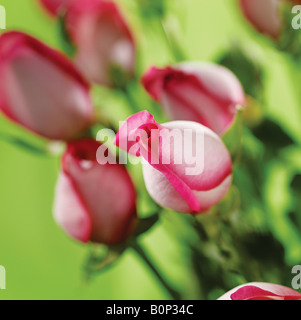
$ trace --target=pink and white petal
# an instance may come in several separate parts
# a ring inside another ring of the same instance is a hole
[[[28,52],[19,57],[16,57],[12,63],[6,67],[3,73],[6,81],[1,84],[1,91],[6,91],[6,106],[10,106],[9,109],[4,108],[3,111],[14,119],[20,124],[39,134],[48,138],[58,140],[71,138],[86,128],[91,120],[91,115],[90,102],[86,91],[74,83],[74,80],[43,58],[44,57],[33,56]]]
[[[186,92],[185,88],[183,88],[183,91],[174,90],[173,92],[163,93],[161,103],[167,115],[170,119],[186,121],[192,121],[200,123],[204,125],[209,128],[211,128],[212,124],[209,119],[198,111],[189,101],[191,99],[191,95],[189,95],[189,100],[184,100],[181,96],[180,98],[178,92]],[[197,96],[197,99],[193,101],[199,101],[199,92],[197,95],[193,94],[194,97]],[[186,89],[191,91],[190,87]],[[209,108],[205,108],[210,112]]]
[[[138,147],[138,152],[135,151],[135,155],[140,155],[156,170],[163,175],[148,175],[146,182],[151,195],[155,193],[149,189],[157,190],[161,180],[167,179],[172,187],[182,199],[184,199],[189,208],[188,212],[200,212],[201,206],[194,192],[195,191],[208,191],[217,188],[232,172],[232,163],[230,154],[218,135],[214,133],[209,129],[196,122],[175,121],[160,125],[156,123],[152,115],[145,111],[130,117],[126,122],[126,126],[122,127],[116,138],[115,144],[120,146],[122,140],[129,145],[128,140],[132,133],[136,134],[141,129],[147,130],[149,136],[145,137],[139,136],[139,140],[133,139]],[[153,138],[160,134],[160,142],[155,144],[158,148],[153,149]],[[163,193],[163,198],[166,199],[164,192],[171,193],[170,189],[166,189]],[[152,133],[155,127],[157,135]],[[130,147],[124,147],[128,152]],[[185,134],[189,130],[190,135]],[[157,202],[162,204],[162,200]],[[189,146],[191,150],[187,150]]]
[[[245,106],[245,95],[242,86],[236,76],[229,70],[224,67],[215,64],[209,63],[190,62],[177,65],[177,70],[186,73],[186,80],[181,82],[171,93],[178,97],[180,96],[182,100],[186,104],[188,108],[195,110],[199,116],[199,122],[207,126],[219,135],[223,135],[229,128],[233,122],[237,113],[237,106]],[[197,80],[196,82],[193,77]]]
[[[156,67],[151,67],[142,77],[142,83],[147,92],[152,96],[152,98],[158,102],[162,99],[162,96],[164,92],[164,87],[165,77],[172,72],[172,68],[168,67],[164,69],[160,69]]]
[[[186,145],[191,146],[192,150],[186,150],[184,155],[182,164],[175,164],[173,158],[169,166],[172,171],[178,176],[194,191],[207,191],[215,188],[221,184],[228,176],[232,174],[232,160],[229,152],[224,144],[218,135],[208,128],[196,122],[186,121],[174,121],[163,124],[162,126],[170,130],[180,130],[182,133],[182,141],[172,141],[170,147],[173,157],[176,157],[176,154],[183,152]],[[187,169],[191,169],[188,175],[187,173]],[[190,132],[192,134],[184,134]],[[199,155],[196,159],[195,155]]]
[[[229,103],[243,106],[245,103],[245,95],[241,84],[235,75],[228,69],[222,66],[213,63],[191,62],[186,62],[177,65],[177,69],[180,70],[188,75],[192,75],[196,76],[203,87],[212,95],[221,101]]]
[[[75,59],[77,66],[88,79],[99,84],[110,86],[112,85],[111,70],[113,66],[118,66],[127,73],[131,73],[134,69],[136,52],[134,39],[120,11],[114,2],[110,1],[79,0],[73,3],[69,8],[66,18],[66,25],[73,41],[77,46],[78,50]]]
[[[217,99],[213,95],[209,94],[200,88],[198,84],[194,81],[185,81],[182,83],[178,83],[169,88],[163,96],[162,104],[164,107],[168,116],[173,119],[178,119],[198,122],[204,125],[220,135],[222,135],[226,132],[233,122],[237,112],[236,106],[231,103],[226,103]]]
[[[146,187],[147,190],[150,195],[157,204],[165,208],[168,208],[175,211],[185,213],[190,213],[194,211],[190,206],[187,200],[175,189],[171,183],[164,174],[149,164],[145,162],[143,165],[143,174]],[[201,208],[197,202],[198,207],[196,211],[197,211]]]
[[[244,106],[245,102],[245,98],[243,89],[240,83],[234,74],[229,70],[221,66],[210,63],[190,62],[185,62],[172,67],[167,67],[163,69],[151,68],[143,77],[142,82],[145,88],[152,97],[161,104],[170,118],[174,120],[179,120],[196,121],[208,127],[220,135],[224,134],[229,128],[233,122],[237,113],[237,105]]]
[[[231,290],[218,299],[219,300],[301,300],[301,294],[287,287],[279,285],[268,283],[264,283],[254,282],[243,285],[239,286]]]
[[[91,124],[94,112],[89,95],[89,86],[70,62],[62,55],[58,52],[48,47],[39,41],[27,35],[20,32],[9,32],[4,34],[0,38],[0,77],[6,81],[0,82],[0,88],[1,102],[0,109],[12,120],[38,134],[50,139],[59,140],[67,140],[77,135]]]
[[[136,196],[134,186],[130,177],[125,167],[118,164],[109,164],[101,165],[97,163],[96,158],[97,149],[101,145],[92,140],[84,140],[69,144],[69,149],[63,160],[64,171],[66,171],[71,178],[75,187],[84,203],[90,216],[92,224],[91,237],[91,241],[99,243],[110,244],[116,244],[125,240],[133,231],[136,221]]]
[[[221,184],[214,189],[207,191],[193,191],[194,197],[197,199],[198,207],[197,209],[193,210],[186,198],[182,196],[173,186],[170,182],[164,175],[164,174],[154,168],[145,162],[143,165],[143,173],[146,187],[150,195],[160,206],[183,213],[191,213],[198,214],[204,212],[212,207],[222,200],[228,191],[232,183],[232,176],[227,177]]]
[[[125,170],[119,165],[102,165],[96,164],[87,169],[72,167],[71,174],[76,185],[86,205],[91,217],[92,223],[92,230],[91,241],[98,242],[109,244],[115,244],[126,238],[132,231],[135,220],[135,195],[132,184]]]
[[[85,243],[90,241],[92,227],[90,218],[86,208],[75,189],[73,184],[70,178],[66,174],[62,173],[59,176],[56,188],[55,196],[54,211],[54,216],[56,221],[66,232],[70,236],[80,241]]]
[[[139,132],[140,136],[137,144],[140,150],[140,154],[150,165],[163,174],[178,193],[186,201],[193,212],[197,212],[200,210],[200,206],[193,192],[188,184],[183,180],[179,174],[185,170],[183,164],[177,165],[174,164],[174,153],[178,153],[182,156],[183,150],[168,149],[171,143],[172,143],[170,139],[169,130],[158,124],[149,123],[140,127],[137,131],[143,130],[143,134]],[[180,133],[181,144],[182,142],[183,134],[179,129],[176,133]],[[179,170],[174,170],[176,165]],[[177,143],[173,143],[173,146],[177,146]],[[165,154],[167,157],[163,158]],[[164,145],[164,142],[168,144]]]
[[[180,130],[182,141],[177,141],[178,145],[186,144],[185,139],[190,139],[190,137],[184,135],[183,130],[192,130],[199,133],[203,138],[200,141],[203,157],[204,157],[200,164],[196,163],[189,169],[195,169],[195,176],[192,170],[188,176],[187,171],[188,166],[184,163],[180,164],[174,164],[175,156],[179,153],[183,154],[183,148],[172,142],[170,150],[164,147],[162,152],[171,151],[171,163],[167,164],[161,163],[157,164],[149,163],[144,163],[143,168],[144,178],[147,190],[155,201],[162,206],[181,212],[198,213],[207,209],[221,200],[228,190],[232,181],[231,177],[232,170],[232,166],[230,154],[217,135],[207,128],[197,123],[178,121],[167,123],[162,125],[162,127]],[[218,152],[219,158],[213,153]],[[194,141],[192,141],[192,146],[194,145]],[[163,135],[163,139],[167,137]],[[147,160],[147,156],[143,157]],[[183,162],[186,159],[182,158]],[[162,161],[162,154],[160,157]]]
[[[136,131],[143,125],[148,125],[156,124],[154,118],[151,114],[146,111],[142,111],[131,116],[126,120],[120,128],[116,135],[115,139],[114,144],[118,147],[134,156],[140,156],[139,147],[135,148],[135,152],[133,152],[133,146],[137,144],[136,138],[138,133],[136,135]]]
[[[195,194],[201,206],[201,212],[204,212],[212,207],[221,201],[225,196],[229,190],[232,184],[232,175],[229,175],[220,185],[213,189],[208,191],[195,191]]]

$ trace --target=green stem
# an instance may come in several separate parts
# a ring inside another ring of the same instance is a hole
[[[301,119],[301,93],[299,83],[300,85],[301,75],[300,77],[301,71],[301,66],[294,61],[291,60],[290,59],[288,69],[289,67],[289,79],[290,77],[292,87],[294,92],[297,105],[297,110],[298,108],[299,114],[298,114],[300,121]]]
[[[132,246],[132,247],[145,264],[154,274],[160,283],[166,290],[174,300],[181,300],[181,295],[171,287],[154,265],[150,258],[147,254],[146,251],[139,243],[135,242]]]
[[[170,37],[162,19],[160,18],[158,18],[158,24],[164,39],[166,42],[170,50],[170,51],[174,58],[176,62],[180,62],[186,60],[185,55],[182,51],[179,46],[172,37]]]
[[[131,91],[128,86],[123,87],[125,88],[121,88],[121,90],[128,104],[131,109],[131,112],[136,113],[140,112],[141,110],[138,104],[132,94]]]

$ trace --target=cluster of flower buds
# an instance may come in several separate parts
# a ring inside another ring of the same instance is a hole
[[[18,31],[9,31],[0,35],[0,109],[6,117],[35,134],[47,139],[66,142],[67,147],[62,159],[62,166],[56,190],[54,209],[56,220],[70,236],[82,242],[89,241],[111,245],[123,242],[134,232],[137,221],[135,187],[124,165],[118,164],[99,165],[95,158],[99,144],[93,138],[83,139],[84,134],[95,122],[95,112],[89,88],[93,82],[109,86],[114,85],[111,72],[116,67],[128,74],[133,74],[135,59],[135,42],[118,6],[114,2],[101,0],[51,1],[40,1],[54,18],[64,15],[67,30],[76,48],[76,55],[72,61],[64,54],[50,47],[29,35]]]
[[[0,74],[2,80],[0,86],[0,109],[12,121],[47,139],[66,141],[67,147],[62,159],[62,168],[56,191],[55,208],[55,219],[71,237],[84,242],[90,241],[108,244],[115,244],[123,241],[134,231],[137,218],[135,188],[124,166],[120,164],[99,164],[96,159],[97,150],[100,145],[91,138],[83,139],[83,133],[93,125],[95,120],[95,111],[90,94],[90,86],[94,83],[110,87],[115,85],[114,70],[122,71],[125,77],[133,75],[135,68],[135,42],[129,27],[117,5],[113,1],[96,0],[51,1],[42,0],[42,4],[55,19],[63,15],[66,30],[76,49],[73,60],[25,33],[14,31],[4,33],[0,38]],[[172,122],[159,125],[147,111],[133,115],[126,121],[127,131],[122,126],[116,137],[116,145],[122,148],[122,141],[127,140],[129,135],[142,129],[150,135],[145,140],[141,135],[136,145],[140,156],[147,160],[143,165],[145,183],[151,197],[161,206],[180,212],[197,214],[207,211],[224,197],[232,183],[232,163],[230,155],[220,137],[230,128],[235,119],[238,108],[244,105],[244,92],[237,78],[226,68],[214,64],[202,63],[184,63],[160,69],[153,67],[141,77],[144,87],[154,100],[160,103]],[[167,155],[167,148],[152,149],[151,144],[156,134],[153,129],[158,129],[162,142],[169,141],[168,135],[177,129],[179,134],[170,145],[170,163],[162,161]],[[149,158],[150,154],[158,159],[158,163]],[[188,128],[192,131],[192,135],[184,135]],[[178,163],[179,154],[185,162]]]
[[[112,88],[130,81],[136,73],[136,45],[133,34],[118,5],[110,0],[40,0],[41,4],[53,19],[63,18],[64,27],[75,50],[74,56],[70,58],[29,35],[18,31],[5,32],[0,37],[0,110],[13,122],[46,139],[64,141],[67,145],[61,161],[61,166],[55,194],[54,210],[55,220],[69,236],[83,243],[91,242],[112,245],[123,243],[134,233],[138,222],[136,189],[128,171],[123,164],[106,162],[110,154],[109,148],[103,159],[97,159],[97,152],[103,145],[87,134],[95,123],[96,119],[90,88],[94,84]],[[245,93],[239,80],[230,70],[217,64],[196,62],[185,62],[163,67],[152,66],[140,77],[143,87],[153,100],[159,104],[171,122],[158,123],[149,111],[142,111],[131,115],[116,134],[115,145],[133,156],[142,158],[144,181],[149,194],[158,205],[178,212],[196,215],[207,212],[224,198],[232,184],[233,167],[230,153],[222,139],[235,123],[239,110],[244,108],[246,103]],[[243,13],[257,30],[274,38],[278,38],[282,30],[282,21],[279,9],[281,0],[239,0]],[[280,286],[261,284],[250,284],[235,289],[221,298],[234,300],[271,299],[300,299],[300,294]],[[163,6],[157,2],[156,8],[163,14]]]

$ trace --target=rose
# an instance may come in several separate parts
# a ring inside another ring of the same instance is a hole
[[[301,294],[289,288],[280,285],[265,283],[258,283],[254,282],[236,287],[218,299],[219,300],[301,300]]]
[[[227,131],[234,121],[238,110],[238,106],[243,106],[245,102],[244,92],[240,83],[233,73],[224,67],[209,63],[190,63],[185,62],[174,66],[161,69],[153,67],[144,74],[142,81],[145,88],[152,98],[161,104],[169,117],[173,120],[186,120],[199,122],[221,135]]]
[[[154,117],[145,110],[128,118],[116,135],[115,144],[135,156],[143,156],[143,171],[146,187],[152,198],[161,206],[180,212],[197,214],[205,211],[220,201],[228,191],[232,181],[232,164],[230,154],[219,136],[204,126],[195,122],[185,121],[175,121],[161,125],[155,122]]]
[[[94,111],[89,94],[89,86],[82,76],[65,56],[26,34],[19,32],[8,32],[0,36],[0,110],[9,118],[20,125],[46,138],[57,140],[67,140],[73,138],[89,127],[93,121]]]
[[[300,4],[301,2],[300,0],[239,0],[240,5],[242,12],[246,18],[256,30],[275,39],[279,38],[283,29],[283,25],[284,23],[280,8],[281,3],[285,2],[293,4]]]
[[[62,169],[57,182],[54,210],[55,219],[60,226],[72,237],[84,243],[90,241],[109,245],[121,243],[129,237],[134,230],[137,221],[136,208],[136,195],[134,186],[130,177],[125,167],[119,164],[109,164],[101,165],[97,162],[96,157],[97,151],[101,144],[91,139],[82,140],[70,142],[64,155],[62,161]]]
[[[118,7],[114,2],[101,0],[78,0],[71,3],[67,10],[65,19],[66,27],[72,41],[75,45],[77,50],[75,58],[75,62],[80,69],[90,81],[103,85],[110,86],[114,86],[119,80],[124,82],[130,78],[134,74],[136,52],[134,39],[129,28]]]
[[[279,5],[282,0],[240,0],[241,9],[243,13],[249,22],[260,32],[268,35],[273,38],[277,38],[280,34],[282,25],[282,23],[279,11]]]

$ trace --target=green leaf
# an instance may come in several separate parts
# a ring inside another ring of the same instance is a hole
[[[140,13],[141,15],[144,19],[161,18],[165,16],[166,12],[166,7],[165,0],[138,0],[138,4]]]
[[[298,191],[301,195],[301,174],[296,174],[293,179],[291,183],[291,188],[297,193]]]
[[[109,71],[110,77],[111,80],[114,88],[122,89],[125,90],[129,84],[130,81],[132,77],[134,76],[130,74],[125,72],[125,71],[120,65],[116,64],[112,64]]]
[[[266,212],[268,216],[271,229],[276,238],[282,243],[285,249],[286,262],[292,265],[300,263],[301,251],[301,234],[300,230],[291,218],[292,211],[298,202],[294,202],[300,198],[300,194],[298,193],[296,198],[290,187],[295,176],[301,174],[301,153],[299,148],[292,147],[285,149],[282,155],[283,160],[280,161],[276,159],[269,164],[266,176],[266,183],[264,191],[266,200],[267,208]]]
[[[60,15],[58,21],[58,28],[60,44],[61,49],[70,57],[73,57],[76,51],[76,47],[75,46],[72,42],[68,33],[65,26],[65,15]]]
[[[47,157],[52,156],[47,152],[46,148],[41,147],[43,146],[38,146],[24,140],[18,137],[12,136],[5,133],[5,134],[0,132],[0,138],[1,140],[13,145],[18,148],[22,149],[22,150],[35,155]]]
[[[256,138],[262,142],[267,148],[279,150],[295,144],[294,140],[289,136],[289,135],[281,126],[271,119],[265,119],[259,126],[255,127],[252,131]]]
[[[241,149],[242,129],[243,129],[242,122],[242,109],[238,107],[239,110],[234,123],[233,123],[231,127],[226,133],[223,137],[223,140],[229,151],[232,157],[233,161],[235,161],[239,158]]]
[[[228,51],[217,58],[216,62],[224,66],[233,72],[237,77],[240,81],[247,95],[251,96],[254,98],[260,98],[263,90],[264,71],[260,60],[256,58],[254,52],[250,52],[250,48],[245,49],[235,42]]]

